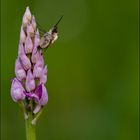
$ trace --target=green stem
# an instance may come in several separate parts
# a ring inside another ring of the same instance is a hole
[[[30,115],[27,117],[29,118],[25,120],[26,122],[26,140],[36,140],[35,127],[36,126],[31,123],[33,118],[32,113],[27,114]]]

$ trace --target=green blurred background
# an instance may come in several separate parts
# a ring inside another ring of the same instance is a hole
[[[38,140],[138,140],[138,0],[54,0],[1,0],[1,74],[1,128],[2,140],[25,140],[25,135],[24,120],[17,104],[11,100],[10,93],[11,78],[15,77],[14,70],[14,65],[17,55],[20,27],[23,14],[27,5],[29,5],[32,12],[35,16],[38,22],[47,30],[58,20],[61,15],[65,15],[59,26],[59,38],[55,44],[47,51],[45,58],[45,63],[48,64],[48,80],[46,84],[49,96],[49,101],[45,111],[37,124],[37,136]]]

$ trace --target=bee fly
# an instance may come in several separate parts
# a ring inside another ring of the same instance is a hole
[[[57,40],[58,36],[57,32],[58,33],[57,31],[57,27],[63,16],[61,16],[61,17],[55,25],[47,32],[44,31],[46,30],[41,30],[39,31],[44,33],[40,40],[39,45],[41,48],[45,48],[45,51],[50,45],[51,44],[53,43]],[[38,25],[40,26],[39,23]]]

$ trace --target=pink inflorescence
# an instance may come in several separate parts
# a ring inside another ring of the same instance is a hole
[[[14,102],[23,102],[25,106],[28,109],[30,107],[30,111],[35,114],[39,112],[41,108],[47,104],[48,100],[48,94],[46,89],[45,84],[47,80],[47,66],[44,65],[44,58],[42,53],[42,49],[39,45],[40,39],[39,32],[37,28],[35,18],[31,13],[29,9],[29,7],[27,7],[25,13],[23,17],[21,29],[20,34],[20,38],[18,52],[18,56],[15,63],[15,71],[16,77],[12,80],[11,91],[11,96]],[[32,102],[32,106],[31,108],[30,106],[30,102]]]

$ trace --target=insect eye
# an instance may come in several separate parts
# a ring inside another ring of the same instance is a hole
[[[52,31],[52,33],[57,33],[57,28],[55,26]]]

